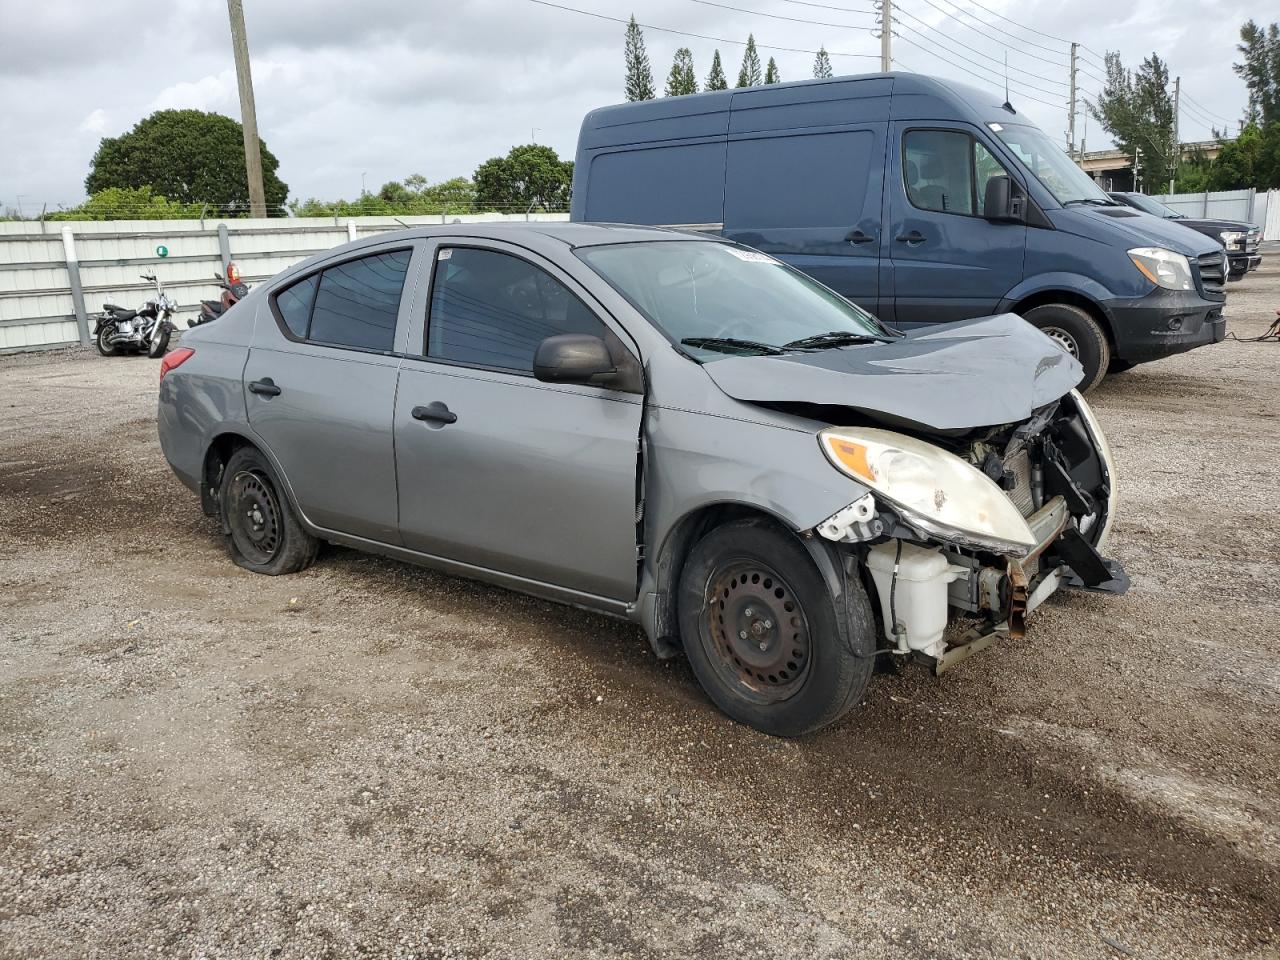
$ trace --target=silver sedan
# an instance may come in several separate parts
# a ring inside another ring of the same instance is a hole
[[[711,237],[646,228],[581,223],[423,227],[351,243],[306,260],[258,288],[214,322],[189,331],[161,367],[159,438],[172,469],[220,522],[232,560],[253,572],[288,575],[313,563],[322,540],[368,550],[639,622],[658,656],[686,655],[708,696],[731,717],[769,733],[791,737],[830,724],[861,698],[879,656],[915,661],[940,672],[1004,636],[1021,634],[1028,613],[1061,586],[1118,593],[1128,584],[1121,568],[1103,555],[1115,505],[1114,466],[1098,422],[1076,391],[1081,366],[1021,318],[1003,314],[902,332],[886,325],[810,278],[759,252]]]

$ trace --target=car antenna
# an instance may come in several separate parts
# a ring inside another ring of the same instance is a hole
[[[1004,53],[1004,71],[1005,93],[1005,101],[1002,106],[1011,113],[1016,114],[1016,111],[1011,104],[1010,100],[1008,75],[1007,50]]]
[[[405,229],[409,229],[409,225],[401,219],[397,217],[391,217]]]

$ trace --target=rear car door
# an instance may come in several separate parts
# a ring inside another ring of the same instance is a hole
[[[395,436],[402,539],[407,547],[435,556],[576,593],[622,601],[634,600],[637,580],[637,475],[642,396],[600,387],[538,382],[531,373],[535,348],[546,337],[567,332],[602,336],[613,350],[632,350],[596,301],[555,265],[520,247],[493,241],[441,241],[435,253],[425,337],[403,362],[395,407]]]
[[[900,122],[893,124],[894,135],[887,177],[890,199],[886,246],[892,285],[893,314],[882,318],[907,327],[982,316],[994,312],[1003,297],[1022,279],[1027,229],[1024,223],[993,222],[984,218],[982,207],[988,179],[1012,175],[971,129],[963,124]]]
[[[399,319],[409,313],[413,297],[405,291],[413,249],[408,245],[368,252],[325,267],[272,294],[266,307],[271,315],[259,315],[244,375],[249,423],[282,471],[303,514],[316,526],[387,543],[398,543],[397,502],[392,420],[399,359],[394,348]]]

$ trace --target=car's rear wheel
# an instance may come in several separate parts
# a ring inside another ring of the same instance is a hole
[[[257,573],[279,575],[300,571],[314,562],[319,542],[302,527],[269,463],[259,450],[245,445],[231,455],[223,472],[219,496],[224,534],[229,553],[236,564]]]
[[[830,724],[848,711],[864,691],[873,670],[873,658],[854,654],[844,641],[847,632],[866,638],[869,649],[874,647],[871,607],[860,584],[851,582],[842,614],[809,555],[793,535],[765,519],[747,519],[716,527],[696,544],[687,559],[680,579],[679,610],[682,640],[693,671],[711,700],[730,717],[771,735],[795,737]]]
[[[1087,311],[1069,304],[1046,304],[1032,309],[1023,314],[1024,319],[1041,330],[1061,348],[1079,361],[1084,369],[1084,376],[1079,385],[1080,392],[1088,392],[1098,385],[1106,375],[1110,364],[1111,351],[1106,335],[1099,324]]]

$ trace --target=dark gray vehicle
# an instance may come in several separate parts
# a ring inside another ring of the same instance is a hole
[[[720,239],[642,227],[530,224],[419,228],[345,245],[296,265],[231,308],[218,322],[191,330],[162,366],[158,431],[168,463],[220,522],[234,562],[267,575],[293,573],[312,563],[321,540],[368,550],[637,621],[660,657],[685,652],[708,695],[730,716],[774,735],[798,735],[834,721],[860,699],[878,654],[921,660],[939,672],[1002,636],[1020,634],[1025,616],[1062,584],[1113,592],[1125,588],[1124,571],[1101,555],[1115,511],[1114,467],[1099,424],[1075,390],[1082,368],[1047,337],[1013,314],[987,317],[898,334],[816,281],[767,255]],[[971,630],[948,629],[949,613],[964,614]]]

